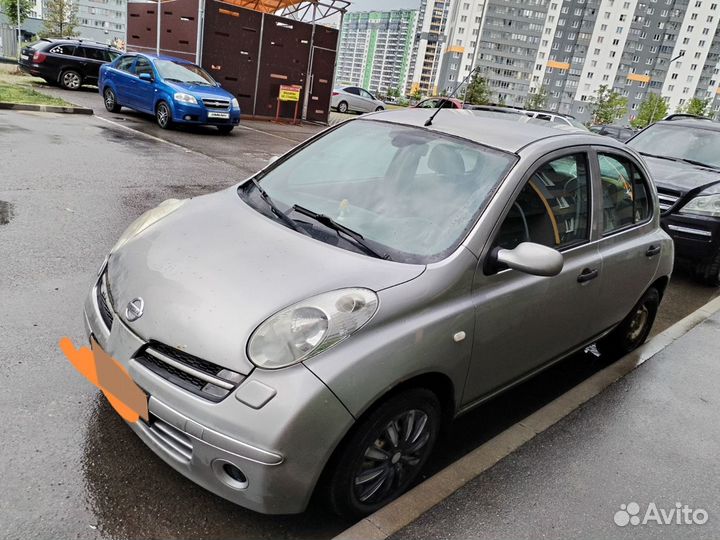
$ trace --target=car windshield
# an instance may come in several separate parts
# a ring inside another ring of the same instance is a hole
[[[656,124],[648,128],[627,143],[631,147],[641,153],[653,155],[659,154],[668,159],[688,160],[716,168],[720,168],[720,131],[686,126],[673,125],[669,122]]]
[[[191,64],[187,64],[164,60],[156,60],[155,65],[160,75],[164,80],[184,83],[215,86],[215,81],[205,70],[198,66]]]
[[[461,139],[418,128],[377,121],[359,120],[344,124],[257,177],[269,196],[292,219],[317,229],[317,223],[292,210],[294,205],[322,214],[360,235],[373,250],[388,255],[394,261],[424,263],[442,259],[459,245],[487,203],[490,196],[516,161],[515,156]],[[257,209],[263,208],[250,181],[240,189],[241,196]]]

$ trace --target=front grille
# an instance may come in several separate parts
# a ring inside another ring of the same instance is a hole
[[[230,107],[230,102],[226,100],[216,99],[203,99],[203,104],[209,109],[213,109],[226,110]]]
[[[158,445],[162,447],[167,453],[171,455],[177,460],[188,464],[192,459],[193,446],[191,438],[181,431],[154,416],[151,415],[149,424],[146,424],[152,437]]]
[[[187,391],[214,402],[219,402],[235,390],[244,379],[244,376],[202,359],[161,343],[153,341],[140,352],[134,359],[151,371]]]
[[[675,206],[680,197],[679,194],[674,193],[664,190],[660,191],[660,189],[658,194],[659,198],[661,212],[666,212]]]
[[[111,330],[114,318],[114,314],[111,307],[112,303],[107,282],[107,272],[104,272],[101,277],[96,287],[96,294],[100,315],[104,323],[108,330]]]

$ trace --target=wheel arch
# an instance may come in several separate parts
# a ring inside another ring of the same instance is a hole
[[[670,276],[662,276],[653,282],[648,289],[655,288],[659,293],[661,299],[662,299],[670,281]]]

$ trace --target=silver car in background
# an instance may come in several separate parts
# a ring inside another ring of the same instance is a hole
[[[333,510],[354,518],[376,510],[409,488],[431,453],[443,424],[563,358],[596,342],[602,353],[624,354],[645,342],[672,271],[673,243],[660,228],[657,194],[642,158],[614,140],[537,125],[520,116],[487,117],[468,111],[442,110],[428,128],[429,112],[419,109],[364,116],[321,133],[247,180],[227,190],[183,201],[170,200],[136,220],[111,252],[84,306],[87,330],[149,396],[150,419],[132,424],[132,429],[161,458],[192,481],[237,504],[264,513],[301,513],[316,490],[322,490]]]
[[[381,111],[385,109],[385,103],[377,98],[368,91],[359,87],[349,86],[334,89],[332,93],[331,102],[331,107],[341,113],[354,112],[364,113]]]

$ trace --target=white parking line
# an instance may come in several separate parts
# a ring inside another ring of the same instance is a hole
[[[298,141],[269,132],[249,127],[245,125],[240,125],[236,126],[240,129],[243,129],[259,133],[287,141],[294,143],[296,145],[301,143]]]
[[[187,153],[192,153],[200,156],[207,157],[206,155],[178,144],[166,140],[143,132],[101,116],[95,115],[96,118],[120,128],[136,133],[142,136],[158,142],[166,144],[181,150]]]
[[[720,310],[720,298],[716,298],[653,338],[635,351],[593,375],[572,389],[461,458],[392,502],[339,534],[334,540],[384,540],[411,523],[473,479],[519,448],[540,433],[546,430],[611,385],[662,351],[679,338]]]

